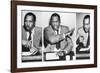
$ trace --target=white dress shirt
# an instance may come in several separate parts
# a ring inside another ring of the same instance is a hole
[[[34,27],[31,32],[32,32],[31,36],[31,40],[30,40],[32,44],[31,46],[33,47],[33,39],[34,31]],[[28,40],[30,33],[29,32],[25,32],[27,33],[27,40]]]

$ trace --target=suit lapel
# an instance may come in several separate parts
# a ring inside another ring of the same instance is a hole
[[[34,28],[33,40],[33,46],[36,40],[36,36],[35,38],[36,34],[36,28]]]
[[[27,33],[23,27],[22,29],[22,38],[23,40],[27,40]]]

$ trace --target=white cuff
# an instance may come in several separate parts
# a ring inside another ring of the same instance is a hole
[[[63,34],[63,38],[65,38],[65,34]]]
[[[65,51],[67,55],[68,52],[69,51]]]

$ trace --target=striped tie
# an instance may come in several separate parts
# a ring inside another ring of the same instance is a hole
[[[59,49],[60,47],[60,41],[56,43],[56,48]],[[57,36],[59,34],[59,30],[57,30]]]

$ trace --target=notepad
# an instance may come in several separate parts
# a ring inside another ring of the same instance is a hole
[[[46,60],[52,60],[59,59],[59,56],[56,55],[56,53],[46,53]]]
[[[81,48],[80,51],[86,51],[90,49],[91,48]]]
[[[23,57],[24,56],[31,55],[33,53],[27,52],[22,52]]]

